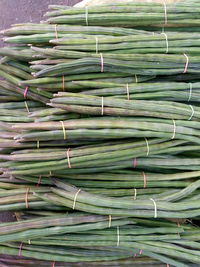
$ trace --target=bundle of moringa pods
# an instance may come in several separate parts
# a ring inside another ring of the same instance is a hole
[[[133,3],[82,8],[54,5],[50,6],[41,23],[17,24],[2,32],[5,45],[0,52],[0,211],[12,211],[17,221],[0,224],[0,266],[31,266],[74,267],[78,266],[97,267],[155,266],[160,267],[200,267],[200,75],[200,3],[196,0],[185,0],[173,4],[159,3]]]

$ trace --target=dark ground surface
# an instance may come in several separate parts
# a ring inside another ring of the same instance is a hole
[[[13,24],[25,22],[38,22],[42,20],[42,16],[47,10],[49,4],[56,4],[73,5],[81,1],[77,0],[0,0],[0,30],[2,30],[8,28]],[[1,212],[0,215],[0,222],[4,222],[11,221],[15,219],[12,213],[5,212]],[[3,46],[3,42],[0,39],[0,47]]]
[[[2,30],[8,28],[12,24],[20,23],[25,22],[38,22],[42,20],[42,16],[47,9],[49,4],[56,4],[73,5],[81,1],[77,0],[0,0],[0,30]],[[3,46],[2,42],[0,42],[0,46]]]

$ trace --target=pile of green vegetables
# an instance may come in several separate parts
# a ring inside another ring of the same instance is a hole
[[[54,5],[49,6],[49,11],[45,15],[46,20],[38,24],[31,23],[14,25],[9,29],[3,31],[5,44],[0,50],[0,156],[0,211],[13,211],[16,217],[16,222],[0,224],[0,253],[10,255],[6,257],[0,256],[0,266],[63,266],[113,267],[130,266],[141,267],[162,266],[193,267],[200,265],[200,172],[200,62],[200,3],[196,0],[186,0],[174,4],[134,3],[83,8]]]

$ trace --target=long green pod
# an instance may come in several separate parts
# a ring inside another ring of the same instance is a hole
[[[45,194],[42,196],[37,194],[41,199],[45,199],[45,201],[49,201],[50,203],[54,203],[58,205],[62,205],[66,207],[73,208],[74,206],[74,209],[86,212],[97,214],[105,215],[120,216],[130,217],[151,218],[155,218],[155,208],[154,204],[152,200],[148,201],[152,203],[152,206],[154,206],[152,210],[143,209],[139,210],[128,209],[106,208],[99,206],[91,205],[83,203],[82,203],[78,201],[75,202],[75,208],[74,205],[74,200],[72,200],[52,194]],[[192,217],[199,216],[200,209],[194,209],[191,211],[192,210],[178,211],[162,211],[160,210],[157,214],[158,218],[187,218],[188,216]]]
[[[59,33],[76,34],[94,34],[107,35],[120,36],[136,34],[140,33],[144,33],[146,31],[132,29],[128,29],[116,27],[97,27],[89,26],[71,25],[69,28],[68,25],[57,25],[57,31],[59,35]],[[55,27],[54,25],[44,24],[23,24],[21,25],[17,25],[10,28],[1,32],[5,35],[11,36],[20,35],[22,35],[20,34],[27,35],[36,34],[55,33]]]
[[[66,82],[69,81],[83,80],[94,79],[98,79],[123,77],[127,77],[129,75],[117,73],[95,73],[93,74],[88,74],[76,75],[68,76],[64,77]],[[27,80],[21,82],[21,85],[38,86],[39,86],[51,83],[56,83],[60,82],[61,83],[63,82],[63,78],[61,77],[56,77],[50,78],[42,78]]]
[[[120,149],[121,151],[129,149],[134,149],[141,148],[145,146],[146,146],[146,141],[144,140],[132,142],[131,141],[123,142],[121,141],[113,143],[101,143],[101,145],[97,144],[95,147],[95,145],[84,147],[78,147],[70,152],[70,156],[73,157],[78,157],[86,155],[90,155],[100,153],[104,153],[117,151],[117,153]],[[39,149],[35,151],[34,150],[30,151],[23,151],[15,153],[12,153],[12,155],[5,155],[4,159],[18,161],[29,161],[38,160],[45,159],[43,160],[53,159],[66,158],[66,149],[51,149],[44,150],[46,149],[39,150]],[[149,145],[157,144],[161,143],[166,140],[160,139],[152,139],[150,140],[149,141]],[[180,142],[180,144],[184,143],[185,142]],[[3,154],[2,157],[4,157]]]
[[[187,100],[189,99],[190,95],[190,87],[192,87],[193,93],[192,91],[192,95],[198,92],[200,85],[199,83],[194,83],[174,82],[153,82],[149,83],[150,82],[146,83],[128,85],[129,92],[132,97],[134,97],[134,94],[140,94],[145,96],[145,93],[150,93],[159,92],[163,94],[172,91],[176,91],[178,95],[179,94],[184,91],[186,95],[187,93]],[[114,96],[126,95],[127,97],[127,85],[124,85],[124,86],[109,88],[96,89],[86,90],[82,92],[83,94],[90,95],[96,95],[103,96],[116,95]],[[192,99],[193,101],[195,100],[191,95]],[[94,89],[94,85],[92,83],[93,87]],[[89,82],[91,81],[86,81]]]
[[[75,225],[57,226],[51,227],[51,236],[61,234],[69,233],[73,232],[90,230],[97,229],[104,229],[108,228],[109,224],[108,217],[107,215],[107,221],[94,222],[82,223]],[[31,239],[32,239],[44,236],[49,236],[49,229],[48,227],[46,228],[25,230],[21,232],[18,232],[9,234],[1,235],[1,243],[5,242],[16,241]],[[131,220],[127,219],[119,219],[117,220],[113,220],[113,227],[116,226],[114,227],[125,225],[131,223]]]
[[[162,13],[146,13],[140,12],[142,13],[136,13],[134,14],[130,13],[126,13],[126,16],[124,16],[124,13],[114,13],[97,14],[90,14],[89,21],[90,19],[90,26],[111,26],[114,22],[116,26],[130,27],[139,26],[159,25],[164,25],[165,19]],[[189,13],[186,18],[185,14],[168,14],[168,21],[169,25],[174,25],[178,24],[181,25],[188,24],[192,26],[195,25],[199,25],[199,16],[194,13],[193,14]],[[53,24],[71,24],[86,25],[86,19],[85,14],[78,14],[76,15],[64,15],[47,19],[47,22]]]
[[[17,50],[5,47],[0,49],[0,55],[3,56],[7,56],[27,62],[30,60],[32,60],[32,56],[34,55],[34,52],[29,49],[19,51]]]
[[[163,120],[158,125],[157,121],[153,120],[147,121],[149,120],[139,119],[141,120],[130,118],[126,118],[115,120],[115,117],[111,117],[107,118],[103,117],[96,117],[94,118],[89,118],[85,119],[75,120],[64,121],[65,130],[70,129],[74,129],[87,128],[89,129],[94,128],[98,129],[109,128],[134,129],[137,127],[140,129],[153,129],[155,132],[160,130],[157,128],[163,127],[163,131],[174,133],[174,127],[173,123],[169,120]],[[60,122],[44,122],[42,123],[27,123],[13,124],[12,126],[13,130],[19,131],[24,130],[58,130],[62,128]],[[185,121],[177,120],[177,134],[179,130],[183,134],[190,134],[199,135],[199,131],[193,129],[196,129],[200,128],[198,122],[189,121]],[[139,107],[145,102],[141,101],[138,102],[134,101],[131,103],[136,106],[136,102],[139,109],[140,108],[145,109],[145,107]],[[149,103],[149,107],[152,109],[156,107],[153,104]],[[160,105],[161,109],[163,107]],[[124,103],[128,103],[128,101]]]
[[[117,37],[111,36],[97,36],[100,45],[101,44],[107,44],[112,43],[110,44],[128,42],[149,41],[147,42],[154,41],[161,41],[165,40],[164,36],[161,32],[161,34],[146,34],[132,35]],[[91,44],[95,44],[96,46],[96,39],[91,37],[94,37],[85,35],[83,39],[79,40],[79,44],[78,41],[78,35],[70,36],[69,34],[68,43],[67,40],[68,39],[60,38],[50,41],[56,44],[78,45]],[[168,33],[168,40],[189,40],[190,38],[195,40],[196,39],[200,38],[200,35],[192,33]]]
[[[143,149],[141,148],[135,149],[134,153],[133,155],[132,149],[129,149],[121,151],[117,153],[115,151],[111,152],[95,154],[82,156],[80,157],[71,158],[71,165],[78,168],[83,167],[92,167],[96,165],[98,162],[99,166],[100,166],[113,163],[119,161],[119,157],[122,160],[126,160],[131,158],[131,159],[138,156],[142,156],[147,153],[147,150],[146,145]],[[40,168],[41,172],[47,170],[57,170],[60,168],[65,169],[67,164],[68,168],[69,161],[68,158],[66,159],[58,160],[32,163],[32,162],[25,164],[14,164],[13,168],[11,163],[11,169],[13,174],[24,174],[29,170],[31,174],[32,173],[38,173],[38,172]],[[159,144],[153,145],[151,147],[151,152],[152,154],[156,154],[159,150],[160,148],[162,154],[162,152],[161,148],[164,149],[178,144],[175,141],[173,142],[167,142]],[[21,169],[22,173],[18,173]]]
[[[32,79],[32,76],[28,73],[23,70],[20,69],[13,66],[11,66],[4,64],[0,64],[0,70],[2,70],[10,74],[20,78],[23,79]]]
[[[32,229],[37,229],[50,227],[54,226],[54,227],[58,226],[75,225],[73,226],[78,225],[84,223],[92,223],[96,222],[105,221],[109,219],[105,216],[87,215],[72,216],[74,215],[65,215],[58,218],[54,216],[48,216],[45,218],[40,218],[31,220],[27,220],[22,222],[6,223],[1,225],[0,230],[1,234],[7,234],[16,233],[22,231],[26,231]],[[112,219],[115,220],[115,218]]]
[[[138,3],[132,4],[134,3],[128,3],[127,5],[119,4],[115,6],[111,4],[105,5],[101,5],[96,7],[92,6],[88,8],[88,12],[91,14],[112,13],[138,13],[144,13],[163,13],[163,6],[159,3],[153,6],[152,5],[151,3],[147,3],[146,7],[143,3]],[[84,8],[70,7],[66,7],[62,6],[55,11],[51,11],[46,13],[45,16],[52,17],[54,17],[64,15],[66,15],[85,14],[85,12]],[[178,9],[173,5],[168,5],[168,13],[180,13],[184,12],[185,13],[190,13],[194,10],[189,7],[179,3],[178,8]],[[198,5],[196,8],[197,8],[198,11]]]
[[[118,200],[117,198],[113,198],[105,197],[103,198],[100,196],[86,192],[81,190],[78,195],[76,199],[76,200],[80,202],[89,204],[105,206],[113,208],[136,209],[151,209],[153,204],[148,202],[150,201],[144,200],[135,200],[134,202],[130,202],[127,200],[122,200],[124,199]],[[197,208],[199,206],[198,202],[193,202],[194,207],[193,208],[192,203],[188,202],[188,204],[183,202],[183,203],[176,204],[168,202],[169,203],[162,201],[158,201],[157,204],[157,209],[164,210],[174,210],[179,209],[177,210],[192,208],[190,209]],[[58,180],[54,180],[56,185],[61,188],[63,188],[61,190],[53,188],[52,187],[52,191],[58,194],[67,198],[74,199],[74,193],[78,192],[78,188],[68,185]],[[154,209],[154,204],[153,207]]]
[[[30,257],[38,259],[46,260],[59,261],[69,262],[92,261],[101,261],[102,259],[105,260],[111,260],[122,259],[127,257],[127,255],[121,256],[123,255],[114,256],[110,257],[106,256],[93,257],[81,256],[77,258],[77,256],[65,256],[57,254],[46,253],[42,252],[37,252],[26,250],[22,250],[22,256]],[[20,249],[15,248],[11,248],[4,246],[0,246],[0,250],[2,254],[7,253],[8,253],[11,255],[18,255],[18,250]]]
[[[163,113],[167,110],[168,113],[187,115],[188,113],[188,120],[190,120],[194,117],[198,117],[200,113],[198,106],[193,106],[186,104],[178,104],[178,102],[174,102],[166,101],[157,101],[157,105],[155,105],[155,101],[141,100],[134,100],[121,99],[109,97],[104,98],[96,96],[71,93],[64,93],[60,92],[54,95],[54,97],[51,101],[51,103],[60,104],[65,104],[72,105],[93,106],[100,107],[102,111],[106,107],[127,109],[134,110],[141,110],[157,112],[163,112]],[[192,113],[192,108],[194,110]],[[191,119],[191,114],[193,115]],[[67,105],[66,108],[67,110]]]

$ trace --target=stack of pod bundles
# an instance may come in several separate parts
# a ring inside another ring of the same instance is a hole
[[[14,25],[9,29],[3,31],[5,46],[0,49],[0,146],[0,211],[13,211],[17,219],[16,222],[0,224],[0,266],[60,266],[139,267],[164,266],[191,267],[200,266],[200,178],[200,3],[196,0],[187,0],[171,4],[141,3],[117,4],[83,8],[54,5],[49,6],[49,11],[44,16],[44,21],[38,24],[30,23]],[[6,259],[3,254],[9,255]]]

